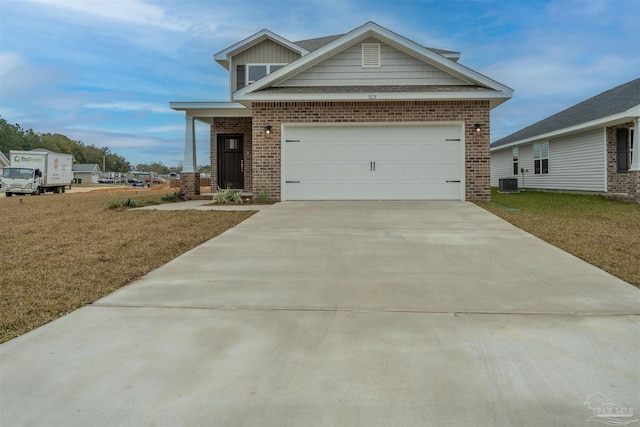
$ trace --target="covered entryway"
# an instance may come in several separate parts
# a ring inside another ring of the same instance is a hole
[[[244,169],[243,146],[243,134],[237,134],[231,135],[225,134],[219,134],[217,137],[218,181],[217,185],[221,188],[240,189],[244,189]]]
[[[357,124],[284,124],[282,140],[282,178],[283,200],[464,200],[464,132],[462,123],[433,124],[429,123]]]

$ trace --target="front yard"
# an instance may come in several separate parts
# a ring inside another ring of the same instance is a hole
[[[640,288],[640,205],[612,201],[596,195],[568,194],[529,191],[513,194],[500,194],[494,188],[491,203],[478,203],[478,205],[524,230]]]
[[[0,198],[0,215],[4,226],[0,235],[0,256],[2,270],[0,276],[0,343],[20,335],[94,301],[127,284],[250,217],[255,212],[187,211],[129,211],[123,206],[133,207],[172,196],[172,190],[165,188],[110,188],[106,190],[72,194],[54,194]]]

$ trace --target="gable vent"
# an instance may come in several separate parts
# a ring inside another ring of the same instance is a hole
[[[380,51],[380,44],[376,43],[362,43],[362,68],[378,68],[381,66]]]

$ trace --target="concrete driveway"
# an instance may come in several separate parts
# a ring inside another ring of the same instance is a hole
[[[259,426],[590,425],[609,420],[600,416],[587,421],[608,399],[626,408],[640,408],[640,290],[514,227],[468,202],[285,202],[265,209],[245,222],[149,274],[145,278],[63,318],[0,346],[0,425],[131,426]],[[639,416],[616,419],[637,420]]]

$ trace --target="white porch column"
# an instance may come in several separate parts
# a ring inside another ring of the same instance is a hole
[[[633,147],[632,156],[632,162],[630,167],[630,171],[640,171],[640,150],[639,139],[640,141],[639,133],[640,129],[639,127],[640,119],[636,118],[634,121],[634,126],[632,146]]]
[[[192,116],[186,115],[185,142],[184,153],[183,172],[188,173],[195,173],[197,169],[196,156],[196,149],[195,128],[194,119]]]

